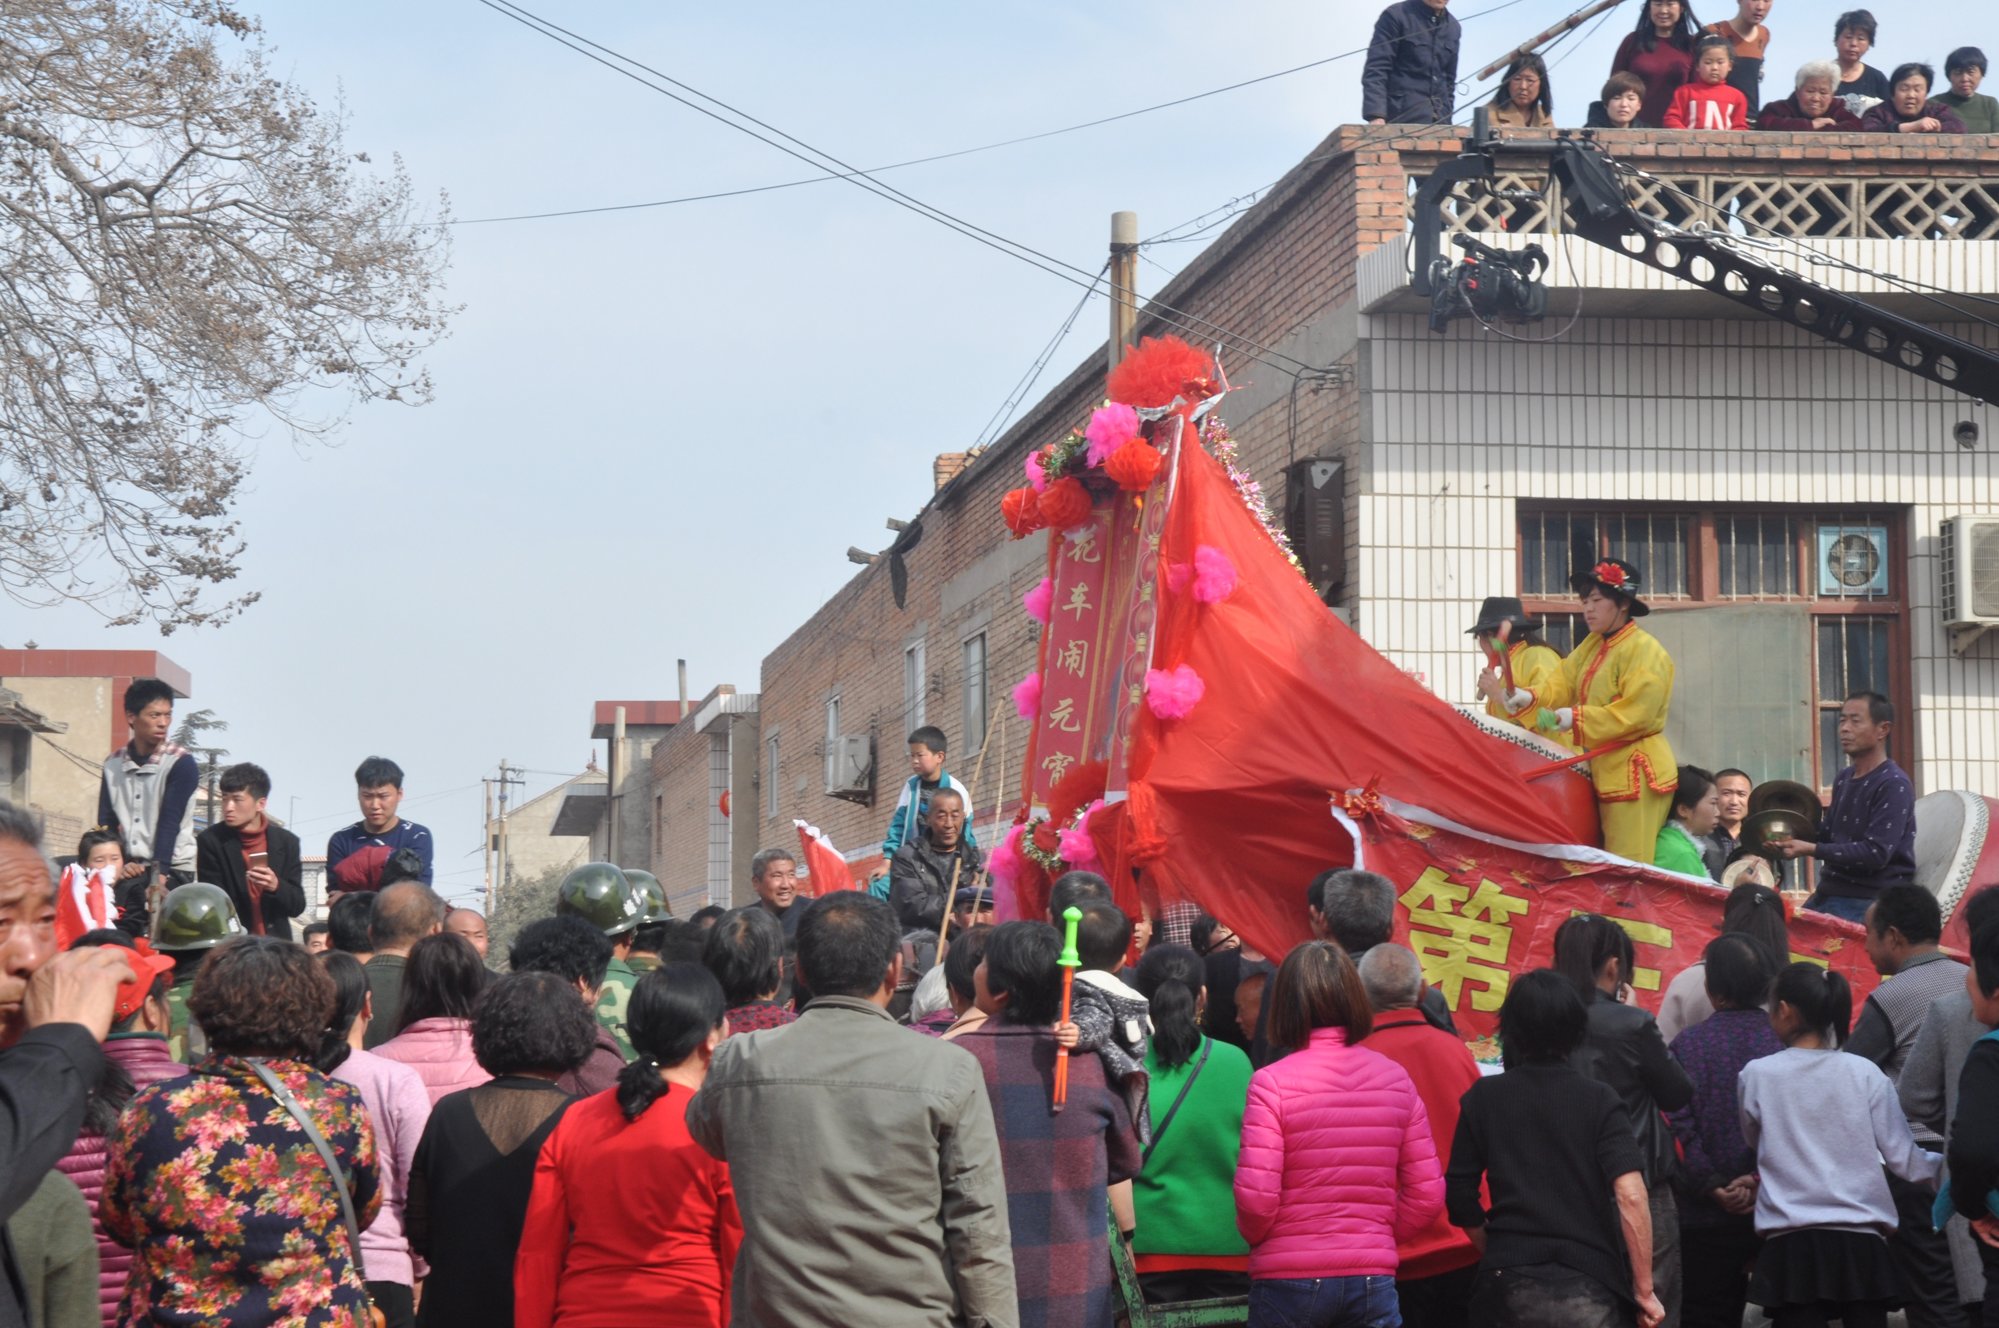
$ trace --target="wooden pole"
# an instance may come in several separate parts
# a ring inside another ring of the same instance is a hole
[[[1108,369],[1116,369],[1134,339],[1137,311],[1135,290],[1139,247],[1136,212],[1120,211],[1112,214],[1109,276],[1111,285]]]
[[[1575,12],[1559,23],[1537,35],[1479,71],[1474,77],[1474,81],[1484,79],[1506,68],[1518,57],[1531,53],[1543,45],[1600,13],[1616,7],[1623,0],[1597,0],[1597,2]]]
[[[482,826],[482,837],[484,853],[484,888],[485,912],[488,918],[492,917],[494,901],[493,853],[494,843],[493,804],[493,788],[491,779],[481,779],[484,790],[484,822]]]

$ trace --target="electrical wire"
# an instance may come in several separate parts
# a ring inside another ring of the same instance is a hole
[[[530,213],[456,219],[445,224],[463,226],[518,222],[648,209],[744,196],[804,186],[859,175],[871,175],[978,154],[1070,134],[1181,106],[1367,54],[1369,47],[1362,47],[1174,99],[1070,125],[965,148],[892,163],[862,171],[850,170],[764,185],[657,200]],[[1505,0],[1498,4],[1460,18],[1461,25],[1513,7],[1526,0]]]
[[[684,106],[813,166],[824,166],[815,156],[844,170],[843,180],[997,251],[1085,289],[1096,279],[1089,271],[967,221],[876,180],[829,153],[662,72],[542,18],[510,0],[478,0],[487,7]],[[1162,310],[1187,330],[1206,329],[1195,334],[1203,340],[1213,337],[1220,343],[1237,343],[1229,348],[1280,372],[1289,371],[1266,356],[1285,361],[1302,370],[1312,366],[1197,315],[1151,301],[1147,310]],[[632,71],[637,70],[673,86],[665,88]],[[728,113],[713,110],[690,98],[708,102]],[[687,97],[671,89],[681,88]]]
[[[1066,338],[1096,290],[1097,282],[1093,281],[1041,352],[978,436],[975,447],[983,447],[1000,436],[1013,417],[1013,413],[1038,381],[1055,353]],[[1099,280],[1109,271],[1109,260],[1098,274]]]

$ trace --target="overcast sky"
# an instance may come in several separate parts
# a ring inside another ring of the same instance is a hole
[[[1079,290],[838,181],[775,192],[615,214],[458,226],[448,294],[466,307],[432,360],[434,404],[360,411],[331,447],[264,446],[243,503],[247,583],[265,598],[235,625],[203,632],[108,631],[86,610],[5,611],[0,645],[161,649],[193,673],[193,700],[229,720],[232,753],[266,764],[311,853],[354,815],[351,768],[368,753],[391,755],[409,770],[407,814],[435,831],[441,888],[467,894],[480,885],[480,781],[504,757],[530,770],[529,795],[585,765],[592,700],[672,697],[676,657],[688,658],[696,698],[720,682],[755,691],[761,658],[853,573],[844,550],[886,544],[885,517],[909,517],[927,497],[933,455],[969,446],[1077,301]],[[1363,46],[1378,4],[1263,0],[706,5],[566,0],[548,15],[863,167],[1059,128],[1258,76]],[[345,95],[353,149],[402,156],[421,191],[446,191],[459,220],[655,200],[797,179],[813,171],[539,36],[473,0],[240,1],[263,19],[276,70],[328,105]],[[1093,272],[1103,263],[1111,211],[1132,208],[1150,237],[1271,183],[1358,108],[1358,56],[1115,125],[895,172],[884,179],[934,205]],[[1984,5],[1887,11],[1878,65],[1942,55],[1965,40],[1999,51],[1999,11]],[[1638,11],[1630,0],[1551,55],[1559,119],[1578,123]],[[1552,0],[1452,0],[1465,25],[1465,76],[1571,10]],[[1835,2],[1777,0],[1770,76],[1781,93],[1798,61],[1830,53]],[[1107,312],[1092,301],[1040,383],[1050,387],[1102,338]],[[1140,287],[1149,293],[1199,249],[1186,244],[1148,247]]]

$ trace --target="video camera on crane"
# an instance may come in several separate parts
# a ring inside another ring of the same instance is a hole
[[[1454,319],[1468,312],[1485,322],[1500,320],[1517,323],[1541,320],[1548,310],[1547,289],[1540,279],[1548,267],[1547,255],[1539,244],[1530,244],[1518,251],[1499,250],[1462,233],[1451,236],[1452,242],[1468,256],[1454,266],[1442,255],[1433,261],[1429,280],[1433,290],[1429,320],[1431,331],[1442,334]]]

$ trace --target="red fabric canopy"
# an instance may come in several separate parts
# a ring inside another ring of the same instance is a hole
[[[1394,665],[1333,616],[1248,509],[1221,466],[1186,431],[1159,556],[1167,567],[1193,563],[1199,546],[1218,548],[1234,566],[1238,585],[1221,603],[1201,604],[1189,591],[1170,592],[1163,577],[1153,668],[1192,667],[1205,683],[1205,695],[1185,718],[1163,721],[1145,712],[1138,723],[1129,772],[1129,802],[1091,821],[1121,886],[1135,867],[1162,900],[1189,899],[1228,923],[1265,954],[1279,955],[1307,934],[1304,888],[1318,871],[1352,862],[1352,843],[1330,814],[1330,800],[1352,789],[1369,787],[1477,830],[1523,843],[1597,844],[1600,830],[1588,779],[1566,771],[1528,782],[1521,772],[1546,764],[1546,756],[1491,736]]]

